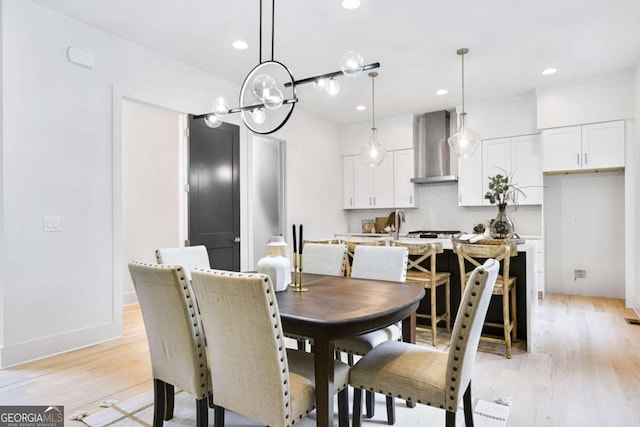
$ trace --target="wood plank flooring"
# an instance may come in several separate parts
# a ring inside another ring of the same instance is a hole
[[[474,371],[473,397],[488,400],[509,397],[512,402],[508,426],[603,427],[640,427],[640,327],[626,324],[624,317],[636,317],[632,311],[625,309],[623,300],[550,294],[540,302],[538,333],[534,353],[525,353],[524,341],[516,343],[511,360],[506,359],[501,346],[482,343]],[[41,405],[64,404],[66,417],[79,409],[93,413],[100,410],[99,402],[110,399],[124,400],[152,388],[151,373],[144,327],[138,306],[129,306],[124,309],[124,336],[119,339],[0,371],[0,404]],[[418,342],[423,345],[431,345],[429,331],[418,330]],[[439,349],[447,349],[449,337],[444,330],[439,330]],[[79,423],[68,420],[67,425],[78,427]]]

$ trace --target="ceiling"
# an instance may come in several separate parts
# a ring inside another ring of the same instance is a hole
[[[274,59],[284,63],[296,80],[340,69],[340,57],[349,50],[361,52],[366,63],[381,62],[379,76],[376,80],[376,118],[454,108],[461,100],[461,65],[456,50],[463,46],[471,50],[465,58],[465,95],[467,104],[532,92],[537,86],[631,70],[640,56],[640,0],[423,0],[362,0],[362,6],[355,10],[342,9],[340,0],[278,0],[276,4],[275,22]],[[258,62],[259,0],[32,0],[39,4],[223,78],[240,86],[245,77]],[[298,86],[299,108],[336,123],[360,122],[371,119],[371,82],[365,73],[356,78],[340,77],[341,91],[335,98],[315,91],[310,85]],[[265,1],[263,58],[270,59],[270,2]],[[244,39],[250,47],[242,52],[232,48],[231,43],[237,39]],[[543,76],[540,72],[549,66],[560,70],[552,76]],[[436,96],[435,91],[442,88],[448,89],[448,95]],[[367,105],[367,111],[355,111],[357,104]],[[236,107],[235,100],[229,100],[230,107]]]

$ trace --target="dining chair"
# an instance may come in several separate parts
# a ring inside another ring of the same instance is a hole
[[[205,246],[200,245],[194,246],[156,249],[155,253],[157,263],[161,264],[182,266],[187,280],[191,280],[191,271],[195,268],[201,268],[206,269],[210,268],[210,262],[207,250]]]
[[[262,274],[196,269],[192,275],[192,286],[201,310],[201,319],[209,341],[214,344],[206,349],[211,365],[211,375],[214,404],[217,408],[214,425],[220,427],[224,425],[224,408],[270,426],[291,426],[311,412],[315,405],[315,374],[313,354],[285,348],[283,331],[276,296],[269,276]],[[341,427],[348,427],[348,384],[349,366],[339,361],[334,361],[334,386],[338,396],[339,423]]]
[[[408,259],[408,248],[404,247],[382,246],[369,246],[359,245],[354,248],[353,263],[351,273],[351,278],[356,278],[380,280],[396,282],[405,282]],[[337,340],[335,344],[336,351],[348,353],[348,365],[353,365],[353,355],[363,355],[384,342],[401,340],[401,324],[394,324],[381,329],[353,337]],[[375,394],[368,390],[366,398],[367,417],[372,418],[375,412]],[[393,397],[388,396],[386,402],[388,423],[392,425],[395,421],[395,409]]]
[[[178,387],[194,396],[196,400],[197,427],[205,427],[208,423],[208,410],[207,399],[211,392],[210,376],[205,351],[204,336],[193,297],[187,282],[184,268],[177,266],[170,266],[132,262],[128,266],[140,306],[146,331],[149,348],[154,386],[154,427],[162,427],[163,421],[173,418],[174,394],[174,387]]]
[[[437,323],[441,321],[445,322],[446,331],[450,333],[450,272],[438,272],[436,266],[436,255],[442,252],[442,246],[438,244],[416,244],[393,241],[391,246],[398,246],[407,247],[409,252],[409,258],[407,268],[407,277],[406,281],[410,283],[418,283],[428,290],[430,295],[430,314],[416,313],[417,317],[428,319],[431,325],[432,345],[437,346]],[[437,287],[444,287],[444,312],[438,316],[437,312]]]
[[[347,246],[343,244],[332,244],[304,243],[304,260],[303,271],[306,273],[339,276],[344,276],[347,250]]]
[[[481,335],[481,341],[501,344],[505,346],[505,352],[508,359],[512,358],[512,342],[517,341],[517,317],[516,294],[516,277],[510,275],[510,258],[517,256],[517,249],[514,243],[491,245],[474,244],[454,242],[453,249],[458,256],[461,286],[461,293],[464,289],[464,284],[470,274],[467,270],[467,264],[477,268],[484,259],[491,258],[502,264],[502,274],[498,275],[492,294],[501,296],[503,319],[501,323],[491,322],[485,322],[485,326],[502,329],[502,338],[491,336]]]
[[[363,246],[384,246],[385,242],[382,240],[358,241],[344,240],[340,240],[340,243],[347,245],[347,261],[345,265],[345,270],[347,278],[352,276],[351,267],[352,265],[356,247]]]
[[[445,352],[405,342],[389,341],[378,346],[366,354],[351,368],[350,383],[354,388],[353,427],[361,427],[361,410],[362,390],[376,391],[389,396],[396,396],[420,404],[446,409],[446,427],[455,427],[457,409],[462,399],[464,409],[465,423],[467,427],[473,426],[471,390],[471,380],[482,327],[498,272],[499,262],[489,258],[482,266],[476,268],[470,276],[458,310],[453,329],[449,350]]]

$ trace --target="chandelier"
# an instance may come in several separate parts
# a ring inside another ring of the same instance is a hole
[[[467,121],[467,113],[465,112],[464,95],[464,55],[468,54],[469,49],[465,48],[461,48],[456,51],[457,54],[461,56],[462,68],[462,111],[459,116],[459,124],[458,131],[448,139],[449,146],[460,158],[467,158],[474,154],[480,144],[481,136],[469,128]]]
[[[312,83],[315,89],[320,91],[324,90],[329,95],[338,94],[340,85],[336,78],[340,76],[356,77],[365,70],[375,69],[381,67],[379,62],[364,65],[364,57],[358,52],[350,51],[343,55],[340,62],[340,70],[298,80],[295,80],[287,67],[274,59],[275,4],[275,0],[272,0],[271,21],[271,59],[263,62],[262,47],[262,0],[260,0],[260,10],[259,63],[247,75],[241,87],[239,98],[239,107],[229,108],[227,100],[221,97],[215,99],[212,112],[194,116],[195,120],[202,118],[209,127],[215,128],[222,124],[221,118],[229,114],[240,113],[244,124],[253,132],[257,134],[270,134],[280,129],[289,119],[298,100],[295,86]]]

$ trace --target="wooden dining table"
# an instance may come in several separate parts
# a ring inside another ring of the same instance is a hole
[[[402,320],[402,329],[403,341],[415,343],[416,310],[425,293],[422,286],[415,284],[310,274],[303,274],[302,283],[308,292],[294,292],[292,288],[276,294],[283,327],[285,332],[305,336],[313,339],[315,373],[317,426],[326,427],[333,425],[334,363],[335,340],[349,337],[376,330]]]

